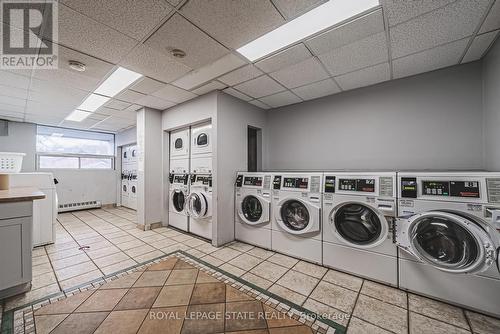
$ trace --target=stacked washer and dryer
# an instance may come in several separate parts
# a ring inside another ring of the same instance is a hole
[[[212,238],[212,123],[204,123],[174,131],[170,133],[169,207],[169,225],[211,240]]]
[[[137,209],[137,191],[138,187],[137,182],[137,164],[138,150],[136,145],[130,145],[122,147],[122,158],[121,165],[122,163],[121,184],[121,205],[129,208],[135,210]]]

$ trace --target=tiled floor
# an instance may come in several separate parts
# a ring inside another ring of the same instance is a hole
[[[483,334],[500,333],[500,320],[488,317],[453,306],[415,295],[396,289],[249,245],[237,242],[216,249],[209,243],[184,233],[168,228],[161,228],[150,231],[141,231],[135,228],[135,212],[122,208],[105,210],[91,210],[60,215],[56,244],[36,249],[33,254],[33,290],[26,294],[3,302],[4,311],[23,305],[31,301],[89,281],[176,250],[182,250],[247,281],[343,325],[348,327],[348,333],[478,333]],[[90,246],[85,250],[78,250],[83,246]]]

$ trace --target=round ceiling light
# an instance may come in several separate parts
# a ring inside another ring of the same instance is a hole
[[[183,58],[187,55],[186,54],[183,50],[177,49],[173,49],[169,51],[171,52],[169,53],[171,53],[173,57],[178,58]]]
[[[80,62],[71,60],[69,62],[69,67],[74,70],[80,72],[84,72],[86,69],[86,65]]]

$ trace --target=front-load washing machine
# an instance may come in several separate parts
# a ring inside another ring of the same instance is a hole
[[[275,173],[273,176],[272,213],[273,211],[272,228],[272,237],[271,244],[273,250],[309,261],[317,263],[322,263],[322,244],[321,221],[322,183],[323,175],[320,173]]]
[[[190,154],[191,158],[190,171],[191,174],[212,174],[212,123],[204,123],[191,127],[191,143]]]
[[[189,232],[208,239],[212,239],[212,176],[209,174],[191,174],[190,193],[187,200],[188,208],[188,212],[190,217],[189,228]]]
[[[127,207],[129,206],[129,171],[127,170],[122,170],[121,179],[121,205]]]
[[[235,194],[235,239],[267,249],[271,249],[271,179],[272,175],[269,173],[261,173],[241,172],[237,174]]]
[[[170,174],[169,179],[170,183],[169,202],[169,225],[173,226],[180,229],[184,231],[189,231],[189,219],[187,207],[187,201],[189,194],[189,174]]]
[[[500,318],[500,279],[498,254],[500,247],[500,173],[454,172],[450,173],[398,173],[399,193],[398,211],[399,215],[396,226],[396,241],[401,250],[399,262],[399,280],[400,288],[449,302],[495,316]]]
[[[324,182],[323,209],[323,220],[324,224],[323,237],[323,264],[329,267],[392,285],[397,287],[397,248],[393,240],[393,227],[397,213],[396,202],[396,172],[336,172],[334,173],[325,173]]]
[[[190,131],[188,127],[184,129],[177,130],[170,132],[170,173],[177,174],[185,174],[189,172],[190,148]]]
[[[130,209],[137,210],[138,186],[137,174],[137,170],[133,170],[130,174],[129,182],[128,183],[129,187],[129,191],[128,206]]]

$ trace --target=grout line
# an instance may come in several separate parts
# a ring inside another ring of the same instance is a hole
[[[366,280],[363,280],[360,287],[359,291],[356,297],[352,311],[349,318],[348,322],[346,326],[346,328],[350,328],[349,327],[352,317],[354,317],[354,312],[356,308],[359,298],[360,294],[361,296],[361,291],[364,285],[365,281]]]

